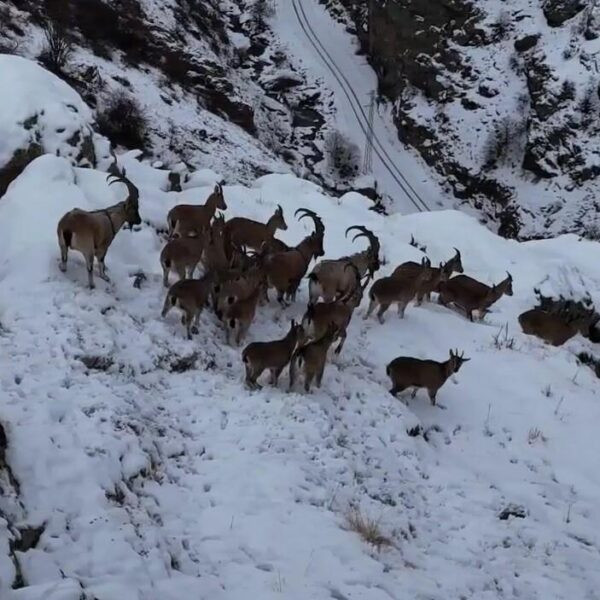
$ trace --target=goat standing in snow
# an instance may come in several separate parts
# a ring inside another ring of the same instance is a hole
[[[388,364],[386,371],[392,382],[393,386],[389,393],[395,396],[410,387],[414,388],[411,397],[414,398],[419,388],[427,388],[432,405],[436,404],[437,393],[451,375],[458,372],[462,365],[471,359],[464,358],[464,352],[459,355],[458,350],[454,351],[450,350],[450,359],[442,363],[430,360],[422,360],[410,357],[398,357]]]
[[[60,269],[65,273],[67,266],[68,250],[72,249],[81,252],[85,258],[88,277],[89,288],[94,289],[93,266],[95,256],[98,262],[99,277],[106,281],[110,281],[105,271],[105,258],[108,248],[123,225],[127,222],[131,228],[142,223],[139,213],[139,190],[127,177],[124,170],[119,176],[109,175],[106,179],[113,178],[110,183],[121,182],[125,184],[128,190],[128,196],[125,200],[107,208],[94,211],[87,211],[79,209],[74,209],[65,214],[59,221],[57,231],[59,245],[61,253]]]

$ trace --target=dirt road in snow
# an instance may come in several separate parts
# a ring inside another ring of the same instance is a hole
[[[312,0],[276,0],[275,28],[282,42],[289,46],[305,67],[334,91],[337,111],[335,125],[364,150],[369,129],[369,102],[371,92],[377,89],[377,76],[364,58],[356,54],[356,41],[327,12],[325,8]],[[388,106],[382,105],[375,109],[373,124],[373,175],[377,180],[379,189],[390,198],[392,207],[404,214],[432,210],[448,203],[440,195],[440,191],[424,165],[399,142]]]

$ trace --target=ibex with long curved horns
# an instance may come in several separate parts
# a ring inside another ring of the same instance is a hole
[[[109,185],[116,182],[125,183],[129,194],[125,200],[107,208],[94,211],[87,211],[80,209],[74,209],[65,214],[59,221],[57,229],[58,241],[61,253],[60,269],[64,272],[67,268],[68,250],[72,249],[81,252],[85,258],[88,275],[88,283],[90,288],[94,289],[93,266],[95,256],[98,263],[99,277],[104,280],[109,281],[105,271],[105,257],[109,247],[118,232],[127,221],[131,229],[142,222],[139,213],[139,189],[127,178],[124,169],[119,176],[108,174],[107,179],[113,178]]]
[[[315,303],[321,296],[324,302],[331,302],[337,297],[345,294],[354,288],[368,272],[371,278],[380,267],[379,253],[380,249],[379,239],[366,227],[357,225],[347,228],[346,237],[351,230],[356,230],[360,232],[353,237],[353,241],[363,236],[369,240],[369,247],[361,252],[335,260],[323,260],[316,265],[309,276],[309,303]],[[355,265],[358,275],[358,281],[355,270],[345,268],[349,264]]]
[[[287,251],[268,254],[264,257],[263,266],[269,286],[276,289],[278,301],[283,305],[285,303],[284,296],[288,299],[294,299],[298,287],[307,270],[312,258],[323,256],[324,252],[323,248],[324,228],[322,221],[318,215],[309,209],[301,208],[295,212],[295,217],[300,213],[299,221],[306,217],[313,219],[315,231],[304,239],[295,247]],[[263,251],[266,251],[266,242],[263,246]]]

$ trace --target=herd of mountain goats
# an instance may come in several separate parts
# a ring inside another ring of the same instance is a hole
[[[199,318],[204,308],[210,305],[224,326],[228,343],[241,344],[255,317],[257,307],[269,302],[268,291],[274,289],[279,303],[284,307],[295,301],[297,290],[306,277],[309,282],[309,303],[301,322],[291,321],[286,337],[274,341],[250,343],[242,352],[247,387],[259,390],[258,378],[269,370],[271,384],[275,386],[284,368],[289,365],[289,386],[291,391],[300,372],[304,375],[304,390],[309,392],[313,381],[320,387],[330,347],[337,341],[336,354],[341,353],[352,316],[361,303],[364,292],[380,267],[380,246],[378,238],[366,227],[359,225],[348,228],[346,235],[355,230],[353,241],[364,236],[370,244],[366,250],[334,260],[320,260],[307,276],[309,265],[323,256],[325,227],[318,214],[305,208],[298,209],[294,216],[313,220],[314,231],[293,248],[275,237],[276,231],[288,228],[280,205],[265,224],[237,216],[227,221],[218,211],[227,208],[221,185],[217,184],[204,205],[177,205],[167,214],[168,240],[160,256],[164,285],[168,290],[162,311],[164,318],[173,307],[180,309],[188,338],[198,332]],[[368,290],[369,304],[364,320],[376,310],[381,324],[388,308],[395,304],[402,319],[409,303],[421,304],[437,292],[439,304],[459,308],[472,322],[475,311],[481,319],[502,295],[513,295],[511,275],[491,287],[464,274],[460,253],[457,249],[447,262],[435,267],[428,259],[400,264],[389,276],[376,279]],[[61,254],[60,269],[66,271],[68,249],[78,250],[85,257],[89,287],[94,288],[93,263],[97,260],[99,277],[108,282],[104,262],[106,253],[117,233],[126,222],[131,228],[142,223],[139,211],[139,191],[123,172],[113,169],[107,179],[125,184],[129,193],[125,200],[105,209],[90,211],[75,209],[64,215],[58,225],[58,238]],[[600,318],[589,299],[582,301],[545,298],[537,290],[539,305],[519,316],[519,323],[526,334],[534,335],[553,345],[561,345],[578,333],[591,337]],[[457,351],[451,350],[445,363],[400,356],[387,365],[387,374],[392,382],[391,394],[396,395],[412,387],[414,397],[418,389],[425,387],[434,406],[438,390],[469,359]],[[194,274],[199,263],[203,268],[202,278],[195,279]],[[179,280],[169,287],[169,276],[173,271]]]

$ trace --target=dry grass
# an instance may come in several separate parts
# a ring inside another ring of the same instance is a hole
[[[391,539],[383,534],[380,527],[380,522],[365,515],[357,508],[352,508],[346,515],[346,525],[348,529],[355,532],[366,542],[376,547],[379,552],[382,547],[388,547],[393,545]]]

